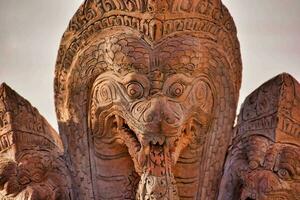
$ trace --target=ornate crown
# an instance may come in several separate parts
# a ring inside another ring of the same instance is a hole
[[[221,0],[86,0],[81,6],[72,19],[62,39],[56,66],[56,79],[55,86],[58,100],[65,89],[65,82],[72,67],[72,63],[78,52],[88,44],[90,39],[97,35],[101,34],[102,31],[116,27],[128,27],[140,33],[145,40],[149,42],[154,42],[159,41],[163,38],[175,33],[184,32],[191,32],[216,43],[216,47],[221,51],[226,58],[230,66],[232,77],[230,78],[233,82],[235,92],[238,93],[241,83],[241,74],[242,68],[239,43],[237,37],[236,27],[232,18],[226,7],[221,2]]]
[[[228,11],[219,0],[157,0],[159,1],[151,0],[87,0],[81,7],[75,15],[69,26],[69,31],[74,33],[79,31],[92,24],[93,24],[99,29],[116,26],[128,26],[139,31],[145,35],[149,40],[154,41],[159,39],[164,36],[174,32],[187,30],[204,32],[210,35],[214,38],[222,31],[236,33],[235,25]]]
[[[260,135],[270,139],[271,141],[275,142],[288,143],[300,146],[300,130],[299,123],[300,123],[299,108],[300,103],[298,93],[299,95],[300,85],[291,75],[283,73],[265,83],[248,96],[243,104],[238,120],[236,128],[236,142],[239,142],[243,138],[255,135]]]

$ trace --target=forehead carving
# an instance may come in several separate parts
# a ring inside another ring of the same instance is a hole
[[[197,76],[201,73],[205,73],[209,68],[220,67],[225,67],[228,63],[220,60],[221,55],[216,55],[217,51],[215,49],[214,56],[207,46],[208,42],[191,35],[177,35],[166,39],[155,45],[151,45],[142,39],[134,35],[122,34],[117,34],[100,40],[95,44],[85,50],[79,58],[78,65],[96,68],[100,69],[102,71],[113,71],[122,75],[132,72],[135,72],[152,76],[152,79],[160,79],[178,73],[182,73],[191,76]]]

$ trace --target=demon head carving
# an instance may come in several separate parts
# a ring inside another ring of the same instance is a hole
[[[267,147],[265,152],[256,152],[259,154],[265,154],[265,156],[261,158],[259,157],[252,159],[248,157],[250,170],[241,172],[241,177],[243,181],[243,187],[241,195],[241,199],[277,199],[288,200],[299,199],[300,189],[300,169],[299,171],[300,161],[299,157],[300,155],[300,150],[299,146],[284,144],[276,143],[278,144],[272,144]],[[257,143],[263,143],[264,138],[256,138]],[[260,148],[260,145],[256,146],[251,148]],[[259,164],[256,159],[262,159]],[[256,153],[255,151],[252,153]]]
[[[165,186],[169,187],[170,183],[175,181],[172,171],[182,151],[189,145],[191,150],[196,152],[204,141],[205,136],[210,125],[214,105],[212,85],[204,74],[195,73],[205,66],[198,65],[202,59],[210,57],[209,52],[201,49],[201,45],[197,38],[185,35],[168,39],[153,47],[135,37],[129,35],[119,34],[106,39],[105,42],[96,45],[101,51],[103,60],[97,60],[111,70],[102,74],[95,80],[91,98],[91,122],[95,155],[101,157],[106,157],[111,145],[120,145],[115,150],[114,156],[125,154],[127,146],[129,154],[133,160],[136,172],[150,182],[157,182],[156,177],[164,177]],[[148,194],[146,188],[150,187],[148,181],[142,180],[145,184],[141,192],[153,196],[157,199],[161,199],[160,195],[152,191]],[[103,150],[103,146],[107,146],[107,150]],[[175,185],[171,192],[175,190]]]
[[[241,68],[239,46],[233,21],[225,7],[218,1],[176,1],[172,2],[162,1],[91,1],[86,1],[72,20],[62,42],[56,69],[56,105],[61,133],[74,170],[74,177],[80,198],[87,199],[92,196],[96,199],[177,199],[181,198],[198,199],[214,198],[220,178],[226,150],[229,143],[237,102],[240,84]],[[92,185],[89,190],[81,185]]]
[[[251,136],[238,145],[229,157],[230,160],[225,169],[225,173],[223,178],[221,187],[222,187],[219,199],[226,199],[259,200],[279,199],[286,200],[294,200],[299,199],[300,190],[299,189],[300,183],[299,174],[300,158],[299,160],[300,150],[299,146],[289,144],[275,143],[264,137],[260,136]]]
[[[17,162],[11,159],[5,158],[0,158],[0,174],[1,178],[0,183],[0,195],[1,199],[12,199],[23,200],[27,199],[34,200],[45,199],[52,200],[56,200],[60,199],[67,200],[71,199],[69,191],[71,189],[67,182],[68,181],[70,182],[69,178],[69,174],[66,173],[65,162],[61,159],[56,159],[53,155],[49,155],[49,152],[24,151],[22,157],[21,155]]]
[[[172,0],[168,1],[140,0],[86,0],[76,13],[62,39],[56,67],[55,90],[56,106],[61,136],[57,135],[42,116],[25,100],[4,84],[0,86],[0,199],[35,200],[41,199],[54,200],[126,199],[149,200],[177,200],[182,199],[213,200],[219,195],[219,200],[300,200],[300,87],[297,81],[287,74],[282,74],[261,86],[248,97],[242,107],[232,138],[235,115],[241,79],[241,60],[234,22],[221,0]],[[227,159],[224,167],[226,151],[231,141]]]
[[[224,171],[219,198],[221,200],[249,200],[253,199],[262,200],[277,199],[288,200],[295,200],[300,198],[300,176],[300,172],[299,113],[299,84],[290,75],[282,74],[267,82],[249,96],[246,100],[241,111],[236,129],[237,135],[234,141],[234,145],[230,149]]]

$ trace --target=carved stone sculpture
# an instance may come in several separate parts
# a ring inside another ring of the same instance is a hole
[[[0,200],[8,200],[12,199],[21,200],[29,199],[34,200],[45,199],[49,200],[68,199],[72,198],[70,174],[65,164],[63,156],[63,148],[62,143],[58,135],[48,123],[28,101],[21,97],[14,91],[5,84],[0,85]]]
[[[220,0],[86,0],[73,17],[62,39],[56,65],[55,88],[55,101],[59,127],[59,137],[31,105],[4,84],[1,90],[9,92],[2,92],[0,106],[4,111],[0,112],[1,138],[3,150],[0,154],[3,158],[0,162],[0,193],[4,199],[40,199],[103,200],[107,199],[168,200],[190,199],[207,200],[222,199],[241,198],[253,198],[245,192],[241,195],[238,189],[245,180],[249,181],[246,191],[253,194],[260,183],[253,179],[259,177],[255,174],[243,173],[243,177],[235,171],[237,167],[256,169],[258,155],[252,154],[254,162],[246,163],[247,157],[244,153],[240,160],[229,154],[228,162],[223,170],[227,150],[232,141],[234,123],[241,82],[242,63],[235,25],[228,11]],[[270,139],[260,136],[244,137],[240,145],[254,150],[261,145],[267,150],[271,142],[276,143],[277,136]],[[293,145],[281,143],[276,150],[282,152],[283,158],[288,159],[299,153]],[[244,122],[240,121],[237,127],[237,135],[234,141],[239,141]],[[292,197],[297,198],[295,191],[297,181],[293,180],[289,186],[294,193]],[[265,112],[265,106],[255,107],[255,112]],[[10,132],[4,127],[15,124]],[[280,90],[266,88],[265,91],[276,92]],[[16,106],[9,111],[7,104]],[[272,105],[276,109],[281,107],[276,104]],[[8,99],[6,93],[12,94]],[[243,140],[249,141],[245,146]],[[262,132],[268,133],[264,128]]]
[[[219,200],[270,199],[293,200],[300,199],[300,105],[300,86],[298,82],[290,76],[286,74],[282,74],[264,84],[247,97],[244,103],[238,118],[238,123],[235,129],[236,135],[232,146],[229,151],[224,171],[224,175],[221,183]]]
[[[61,135],[66,146],[66,152],[70,157],[76,191],[81,199],[142,199],[214,199],[217,193],[226,152],[231,136],[231,130],[235,116],[241,78],[241,66],[239,46],[233,21],[227,10],[220,1],[145,1],[141,0],[131,1],[97,1],[87,0],[73,18],[62,40],[56,68],[55,90],[56,94],[56,105]]]

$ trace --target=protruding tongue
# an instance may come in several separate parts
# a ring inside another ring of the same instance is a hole
[[[159,144],[154,145],[150,144],[150,149],[141,179],[137,193],[136,199],[141,200],[179,200],[176,184],[174,177],[171,170],[171,159],[169,149],[166,144],[162,145],[157,145]]]

